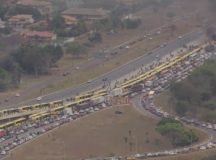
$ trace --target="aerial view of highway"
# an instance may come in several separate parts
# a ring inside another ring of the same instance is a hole
[[[2,0],[0,4],[0,142],[0,160],[98,160],[140,160],[144,159],[155,160],[216,160],[216,70],[216,30],[214,17],[216,4],[214,0],[119,0],[39,0]]]

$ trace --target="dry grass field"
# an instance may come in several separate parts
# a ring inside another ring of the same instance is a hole
[[[58,129],[51,132],[43,136],[14,150],[6,160],[62,160],[81,159],[90,157],[116,155],[128,155],[133,153],[141,152],[158,151],[172,148],[172,147],[168,140],[155,131],[157,120],[143,116],[133,108],[130,106],[124,106],[120,107],[113,107],[88,116],[66,125],[62,126]],[[116,111],[121,111],[123,114],[116,114]],[[203,138],[203,132],[198,134]]]
[[[145,117],[139,113],[130,106],[126,106],[122,107],[114,107],[86,117],[61,127],[59,129],[49,133],[37,139],[30,143],[26,144],[12,152],[12,156],[6,159],[9,160],[13,160],[13,156],[17,160],[59,160],[66,159],[64,160],[79,159],[97,156],[107,156],[115,154],[118,155],[127,155],[132,153],[139,152],[158,151],[164,149],[168,149],[172,147],[170,143],[163,137],[155,131],[155,126],[157,121],[153,119]],[[114,114],[117,110],[122,112],[122,114]]]

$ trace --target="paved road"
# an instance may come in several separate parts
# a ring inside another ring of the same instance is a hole
[[[156,55],[160,56],[159,57],[159,58],[171,53],[173,51],[181,47],[185,44],[187,44],[192,41],[196,40],[204,36],[204,34],[202,31],[198,30],[184,36],[180,39],[178,39],[169,43],[166,47],[157,49],[152,52],[152,54],[146,55],[145,53],[145,55],[134,60],[114,70],[95,79],[90,83],[85,83],[79,86],[74,88],[70,88],[50,94],[46,95],[42,97],[41,103],[48,102],[56,100],[64,99],[70,97],[75,94],[94,89],[98,87],[103,85],[103,79],[106,78],[110,81],[115,81],[115,80],[120,78],[129,73],[134,71],[134,70],[142,67],[142,65],[146,65],[150,63],[155,60]],[[37,99],[33,99],[24,102],[18,105],[26,105],[38,103]]]

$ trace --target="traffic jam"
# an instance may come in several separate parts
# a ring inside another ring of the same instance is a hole
[[[216,55],[216,53],[206,52],[203,49],[199,54],[193,55],[191,56],[187,59],[178,64],[173,66],[167,70],[160,74],[153,77],[151,81],[146,81],[144,85],[146,86],[145,88],[141,90],[142,94],[143,94],[141,102],[142,105],[145,110],[150,112],[155,115],[162,118],[163,117],[171,117],[184,123],[192,126],[210,131],[210,133],[216,134],[216,124],[206,123],[208,122],[203,122],[193,118],[187,117],[180,117],[171,115],[167,112],[162,110],[160,106],[156,106],[154,103],[154,96],[169,88],[171,80],[175,80],[177,82],[184,80],[190,73],[192,71],[196,68],[202,65],[205,61],[206,60],[211,58],[211,57]],[[131,157],[139,158],[141,159],[149,157],[156,157],[173,155],[186,153],[195,151],[200,150],[204,150],[214,148],[216,147],[216,141],[212,136],[207,142],[200,144],[192,145],[188,147],[166,151],[152,153],[148,153],[132,155]]]
[[[81,118],[89,114],[94,113],[111,106],[110,99],[111,96],[118,96],[117,93],[111,95],[107,95],[104,99],[104,96],[100,101],[94,102],[88,101],[88,103],[81,104],[74,107],[65,109],[57,110],[55,114],[45,113],[40,113],[31,120],[25,121],[20,118],[17,120],[17,124],[11,126],[4,129],[0,130],[0,159],[8,155],[12,149],[43,134],[45,134],[49,131],[59,127],[59,126]],[[119,92],[118,91],[119,95],[124,95],[132,97],[138,94],[143,94],[142,104],[145,109],[156,115],[160,117],[168,117],[172,115],[170,115],[154,105],[153,101],[154,95],[159,93],[165,90],[169,87],[169,83],[175,78],[176,81],[180,81],[186,78],[192,70],[203,64],[205,60],[210,58],[216,54],[209,52],[205,52],[204,49],[191,55],[182,61],[177,63],[173,65],[167,69],[160,72],[152,76],[146,80],[139,83],[135,84],[131,87],[127,89],[127,92],[123,91]],[[129,157],[141,158],[163,156],[170,155],[174,155],[179,153],[183,153],[199,149],[204,150],[210,148],[216,147],[216,143],[213,141],[209,141],[208,143],[170,151],[158,152],[154,153],[150,153],[136,154]],[[216,124],[210,124],[186,117],[175,117],[183,122],[197,127],[204,128],[211,130],[216,130]],[[154,68],[162,64],[158,59],[159,64],[154,62],[149,66],[144,68],[151,70],[154,66]],[[169,56],[170,59],[174,57],[174,54]],[[196,48],[194,45],[190,50]],[[119,157],[118,156],[118,160],[123,158]],[[125,156],[123,159],[127,159]]]
[[[196,119],[188,117],[180,117],[171,115],[167,112],[162,110],[160,106],[156,106],[154,103],[154,96],[169,88],[170,82],[174,80],[177,82],[184,80],[194,69],[200,66],[207,60],[211,58],[215,58],[216,53],[207,52],[203,49],[195,54],[193,54],[186,59],[174,65],[168,69],[150,78],[152,79],[139,84],[135,85],[130,89],[129,94],[131,98],[137,95],[142,95],[141,104],[144,109],[149,112],[158,117],[162,118],[166,118],[170,117],[180,121],[187,125],[191,125],[198,128],[206,130],[211,134],[211,133],[216,135],[216,124],[209,123],[200,121]],[[183,148],[168,150],[157,152],[139,153],[125,157],[121,156],[111,157],[104,158],[104,159],[121,160],[127,160],[144,159],[154,157],[173,156],[179,154],[184,154],[190,152],[196,152],[194,151],[216,148],[216,139],[212,136],[208,141],[193,145],[188,146]],[[155,63],[146,68],[156,67]],[[93,160],[100,160],[97,158]],[[170,55],[171,57],[174,55]],[[160,62],[157,64],[161,64]]]

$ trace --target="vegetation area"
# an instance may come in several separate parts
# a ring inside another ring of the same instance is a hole
[[[49,70],[49,68],[54,66],[59,59],[63,56],[63,52],[61,47],[59,46],[48,45],[43,47],[27,45],[28,46],[22,46],[18,49],[13,52],[8,56],[5,57],[1,59],[0,64],[0,91],[4,91],[8,89],[8,88],[15,87],[20,83],[21,77],[23,73],[35,75],[36,76],[42,74],[47,74]]]
[[[210,156],[206,158],[201,159],[203,160],[215,160],[216,159],[216,155],[212,155],[214,156]]]
[[[175,106],[175,110],[178,114],[183,116],[188,114],[192,114],[194,116],[210,122],[215,122],[216,118],[216,103],[215,99],[216,93],[216,61],[214,60],[210,60],[203,64],[204,65],[197,69],[192,72],[191,74],[185,81],[177,83],[173,83],[170,88],[171,94],[170,102]]]
[[[181,122],[178,121],[174,119],[170,118],[163,118],[157,125],[157,126],[156,130],[162,135],[168,137],[173,145],[174,146],[184,146],[189,145],[193,143],[198,141],[198,136],[195,134],[193,130],[186,129]]]
[[[40,75],[38,74],[43,74],[47,73],[49,68],[55,65],[56,62],[63,56],[63,52],[61,47],[60,46],[56,46],[50,45],[42,47],[40,46],[34,46],[28,45],[26,46],[22,46],[17,50],[12,53],[12,60],[13,60],[20,66],[22,70],[29,74]]]
[[[5,19],[5,16],[7,12],[8,8],[8,7],[0,3],[0,17],[1,19]]]
[[[213,26],[209,26],[206,30],[206,34],[210,40],[216,40],[216,28]]]
[[[75,37],[87,32],[88,31],[87,28],[86,23],[82,20],[78,20],[77,24],[75,24],[71,27],[68,28],[66,27],[64,19],[59,15],[55,15],[49,22],[49,26],[51,30],[53,30],[58,36],[63,37]]]
[[[7,14],[11,16],[11,15],[24,14],[28,14],[32,15],[34,19],[38,20],[38,19],[42,18],[42,16],[38,9],[34,7],[19,5],[15,5],[15,6],[8,8],[7,13]]]
[[[91,25],[87,25],[82,19],[79,19],[78,23],[72,27],[66,27],[64,20],[59,13],[55,13],[58,15],[54,15],[52,19],[49,23],[50,29],[54,30],[57,34],[58,36],[65,37],[71,37],[78,36],[91,30],[96,31],[96,40],[102,40],[101,37],[97,38],[101,31],[107,31],[114,30],[118,28],[125,28],[132,29],[137,28],[141,24],[141,20],[139,19],[127,19],[123,20],[121,19],[123,15],[128,15],[126,14],[132,13],[144,7],[151,6],[159,8],[168,6],[168,5],[172,4],[173,1],[169,0],[160,0],[162,1],[154,0],[149,0],[139,1],[139,3],[135,3],[132,7],[127,6],[123,4],[119,3],[115,0],[108,1],[106,0],[94,0],[92,1],[84,0],[84,7],[91,8],[100,8],[109,9],[111,12],[109,17],[104,19],[95,21]],[[175,16],[171,13],[167,15],[171,18]],[[94,41],[94,38],[92,42],[97,42],[99,41]],[[92,39],[90,38],[89,38],[90,42]]]
[[[76,42],[71,42],[73,43],[68,43],[65,45],[66,51],[67,53],[72,55],[77,58],[79,58],[87,54],[87,48],[83,45],[80,44]]]

